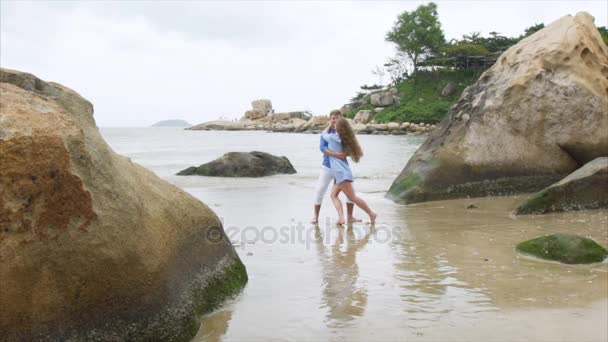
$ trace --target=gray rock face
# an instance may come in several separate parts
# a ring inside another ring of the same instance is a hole
[[[342,114],[343,114],[353,109],[353,106],[350,104],[346,104],[344,105],[339,109]]]
[[[392,105],[395,101],[395,96],[389,92],[379,92],[377,93],[371,94],[370,99],[371,104],[375,106],[382,107],[384,107]]]
[[[456,89],[456,86],[454,82],[449,82],[444,88],[441,93],[441,96],[445,97],[450,96],[453,94]]]
[[[467,88],[446,117],[417,151],[389,189],[387,197],[401,203],[407,203],[472,196],[500,195],[537,191],[557,181],[591,160],[608,154],[608,50],[589,13],[579,13],[575,17],[565,16],[523,40],[506,51],[490,69],[485,72],[475,84]]]
[[[310,115],[307,113],[299,111],[295,111],[293,112],[286,112],[276,113],[272,114],[272,121],[280,121],[292,119],[299,119],[306,120],[310,118]]]
[[[245,269],[224,231],[220,219],[206,205],[182,190],[161,179],[152,172],[122,156],[115,154],[102,138],[94,121],[92,104],[72,90],[56,83],[45,82],[30,74],[0,68],[0,340],[7,341],[55,340],[59,341],[188,340],[195,336],[200,316],[243,287],[247,279]]]
[[[263,152],[254,151],[249,153],[243,152],[230,152],[215,160],[197,167],[190,167],[177,173],[177,175],[193,175],[222,177],[260,177],[278,174],[292,174],[297,172],[286,157],[279,157]]]
[[[322,127],[328,125],[329,121],[329,116],[313,116],[309,121],[312,126],[318,127]]]
[[[372,111],[370,110],[362,110],[358,111],[354,118],[354,122],[360,123],[364,123],[364,124],[368,123],[371,119],[372,115]]]
[[[595,159],[558,182],[548,187],[533,195],[524,203],[515,210],[516,215],[527,214],[541,214],[550,212],[591,209],[608,208],[608,157],[603,157]]]
[[[266,116],[267,114],[267,112],[263,110],[255,109],[251,110],[247,110],[244,114],[244,118],[246,119],[253,120],[261,118]]]

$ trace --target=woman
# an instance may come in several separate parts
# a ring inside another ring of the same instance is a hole
[[[348,199],[354,203],[369,215],[371,225],[375,224],[377,214],[372,211],[364,200],[356,195],[352,186],[353,179],[352,172],[346,160],[331,156],[329,157],[330,167],[335,177],[335,184],[331,193],[331,197],[339,216],[338,224],[344,224],[344,215],[341,201],[338,197],[340,192],[344,192]],[[336,124],[336,133],[331,133],[327,130],[323,131],[323,137],[328,143],[328,149],[337,152],[344,152],[345,155],[350,157],[353,161],[358,162],[363,154],[355,135],[350,125],[346,119],[340,118]]]

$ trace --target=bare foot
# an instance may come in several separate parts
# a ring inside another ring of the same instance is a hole
[[[373,212],[372,213],[370,216],[370,225],[374,225],[377,217],[377,214]]]
[[[362,220],[354,217],[349,217],[348,219],[348,223],[353,223],[362,222]]]
[[[313,218],[310,223],[313,224],[318,224],[318,219]]]
[[[345,224],[344,219],[340,218],[340,220],[339,218],[336,224],[340,226],[344,224],[344,222]]]

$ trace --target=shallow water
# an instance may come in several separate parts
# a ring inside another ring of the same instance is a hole
[[[202,319],[201,328],[194,341],[299,340],[366,341],[370,340],[453,341],[606,341],[608,337],[608,263],[573,266],[541,261],[517,255],[512,248],[517,242],[549,233],[570,232],[591,237],[604,246],[608,245],[608,210],[525,217],[514,217],[510,213],[525,196],[444,201],[402,206],[385,199],[384,193],[424,138],[420,136],[361,136],[360,141],[365,153],[361,163],[354,165],[355,188],[380,216],[374,232],[364,222],[348,228],[338,228],[334,225],[337,216],[327,197],[321,212],[321,224],[317,227],[307,224],[312,214],[311,202],[321,157],[318,147],[318,135],[253,132],[219,132],[187,131],[171,128],[104,128],[101,132],[113,149],[152,170],[164,179],[184,189],[210,206],[222,219],[226,230],[248,270],[249,282],[241,294]],[[258,150],[289,157],[298,174],[242,179],[173,176],[180,170],[212,160],[227,152]],[[465,209],[471,203],[477,204],[478,209]],[[365,219],[365,214],[357,209],[356,216]]]

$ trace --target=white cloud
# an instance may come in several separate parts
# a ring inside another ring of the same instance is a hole
[[[97,123],[101,126],[144,126],[163,119],[181,118],[196,124],[222,116],[238,118],[250,105],[251,100],[263,97],[271,99],[277,110],[310,110],[321,115],[345,103],[363,83],[373,83],[377,79],[369,72],[393,52],[392,46],[384,41],[384,34],[392,25],[399,11],[414,9],[420,2],[268,2],[264,3],[238,2],[213,3],[205,2],[152,2],[86,2],[30,3],[1,1],[0,66],[34,73],[42,79],[59,82],[78,91],[94,103]],[[594,15],[599,26],[606,23],[606,2],[579,3],[538,1],[534,2],[473,2],[439,2],[439,13],[447,38],[453,38],[472,31],[496,31],[509,35],[519,34],[526,27],[538,22],[548,23],[563,15],[585,9]]]

